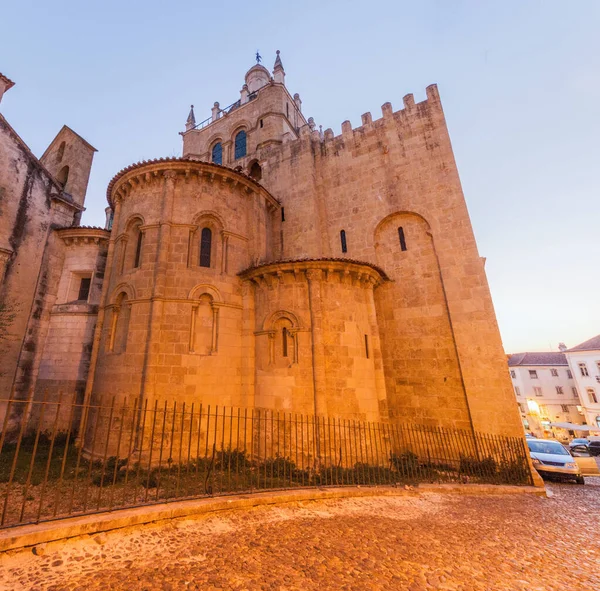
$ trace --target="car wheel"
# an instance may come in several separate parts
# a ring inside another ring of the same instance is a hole
[[[584,477],[583,476],[580,476],[576,477],[576,483],[580,485],[584,485],[585,483]]]

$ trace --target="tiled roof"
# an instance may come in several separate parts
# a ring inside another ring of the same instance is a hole
[[[567,352],[584,351],[596,350],[600,350],[600,335],[598,335],[578,345],[567,350]]]
[[[226,166],[200,160],[182,157],[162,157],[157,159],[147,160],[143,160],[125,167],[114,176],[109,183],[106,194],[108,203],[112,206],[111,194],[114,186],[119,179],[127,173],[137,168],[147,165],[165,163],[184,163],[199,164],[220,169],[225,170],[229,173],[234,173],[241,176],[266,192],[270,194],[264,187],[253,178],[243,172]],[[279,203],[274,197],[273,199]]]
[[[383,269],[369,262],[348,258],[340,258],[327,257],[323,258],[311,258],[289,259],[276,260],[266,263],[262,263],[258,265],[252,266],[238,273],[238,275],[242,275],[248,272],[253,271],[262,267],[267,267],[272,265],[292,263],[313,262],[325,262],[330,261],[335,262],[348,263],[366,266],[371,268],[379,273],[384,280],[389,280],[389,278]]]
[[[509,367],[520,366],[568,366],[568,363],[565,354],[561,352],[527,352],[523,353],[518,353],[509,355],[508,363]]]

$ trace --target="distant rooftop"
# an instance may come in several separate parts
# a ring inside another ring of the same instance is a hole
[[[567,350],[567,352],[585,351],[600,350],[600,335],[598,335],[578,345]]]
[[[508,363],[509,367],[522,366],[569,366],[565,354],[561,352],[526,352],[524,353],[518,353],[509,355]]]

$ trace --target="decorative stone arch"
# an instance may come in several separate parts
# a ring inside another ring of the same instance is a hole
[[[211,232],[210,259],[210,266],[202,268],[217,270],[221,273],[226,272],[226,243],[224,233],[224,221],[218,213],[208,210],[199,213],[194,216],[190,230],[188,246],[188,267],[193,268],[200,267],[200,261],[202,230],[207,227]]]
[[[116,246],[119,245],[117,252],[118,269],[120,274],[129,269],[138,268],[141,264],[141,257],[145,231],[145,220],[143,216],[139,214],[132,214],[126,221],[124,225],[124,230],[119,235],[116,241]]]
[[[382,227],[386,225],[395,218],[402,217],[413,217],[418,219],[423,222],[428,232],[431,233],[431,227],[428,221],[425,217],[418,213],[405,210],[393,212],[389,214],[379,221],[374,230],[373,235],[376,238]]]
[[[115,287],[112,293],[111,301],[113,302],[111,306],[112,312],[107,350],[112,353],[119,354],[126,351],[131,313],[131,301],[135,299],[135,291],[132,285],[121,283]]]
[[[297,315],[289,311],[281,310],[270,315],[263,324],[263,331],[260,333],[268,335],[269,343],[269,365],[283,366],[283,367],[298,363],[299,354],[298,337],[298,331],[304,330]]]
[[[189,352],[193,354],[206,355],[213,355],[217,353],[218,347],[219,309],[219,304],[223,302],[220,293],[213,285],[201,284],[196,286],[190,291],[189,299],[192,300],[189,343]]]

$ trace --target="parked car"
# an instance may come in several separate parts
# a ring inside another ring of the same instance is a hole
[[[571,445],[569,451],[573,457],[591,457],[591,453],[587,444],[579,444],[577,445]]]
[[[588,445],[589,451],[592,456],[600,456],[600,441],[589,441]]]
[[[589,442],[587,438],[576,438],[569,442],[569,448],[573,448],[575,446],[584,445],[588,446]]]
[[[542,477],[550,478],[554,477],[564,479],[574,479],[577,484],[584,484],[584,480],[579,467],[567,447],[556,441],[537,439],[527,439],[527,443],[532,461],[535,468]]]

